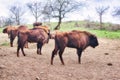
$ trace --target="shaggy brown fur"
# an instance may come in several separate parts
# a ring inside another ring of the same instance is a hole
[[[50,31],[49,27],[47,26],[36,26],[33,28],[38,29],[39,28],[44,30],[45,32],[49,33]]]
[[[82,51],[84,50],[89,46],[93,47],[94,49],[97,45],[98,47],[98,41],[96,36],[88,32],[84,31],[72,30],[74,31],[68,32],[57,32],[55,35],[55,47],[52,53],[51,60],[51,64],[53,64],[53,59],[55,55],[55,53],[56,55],[58,51],[59,55],[59,56],[62,63],[64,66],[64,62],[62,56],[62,55],[64,51],[65,47],[76,48],[77,49],[78,61],[80,64],[81,62],[80,58],[81,60]]]
[[[11,30],[16,30],[18,28],[14,26],[7,26],[7,27],[3,29],[3,33],[7,33],[9,38],[10,35]]]
[[[10,39],[10,46],[13,47],[13,42],[19,31],[22,32],[26,32],[28,30],[27,26],[24,26],[22,25],[18,27],[11,26],[7,26],[4,30],[3,28],[3,33],[7,33]],[[28,47],[28,45],[25,46]]]
[[[35,29],[31,29],[25,32],[19,32],[18,35],[18,41],[17,54],[18,58],[19,56],[19,50],[21,49],[24,56],[25,56],[24,49],[23,49],[26,42],[35,43],[37,43],[37,54],[41,54],[39,55],[43,54],[41,52],[42,46],[46,43],[48,43],[49,36],[48,35],[43,29],[37,29],[33,28]]]
[[[3,29],[3,33],[7,33],[9,38],[10,38],[10,46],[13,47],[13,41],[15,38],[17,33],[17,29],[18,27],[11,26],[7,26],[7,27]],[[10,35],[13,34],[15,35]],[[15,32],[12,32],[13,31]]]

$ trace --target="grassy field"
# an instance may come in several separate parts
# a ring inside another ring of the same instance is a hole
[[[4,28],[0,28],[0,32],[1,34]]]
[[[78,22],[78,24],[80,24],[79,28],[78,26],[77,28],[75,24],[77,22],[71,22],[73,21],[70,22],[63,22],[61,25],[60,31],[66,31],[77,30],[81,30],[88,31],[92,33],[101,38],[105,38],[114,39],[120,39],[120,30],[116,31],[100,30],[95,30],[86,28],[85,29],[83,25],[86,23],[83,21]],[[53,30],[57,23],[55,22],[54,22],[50,24],[50,26],[51,32]],[[32,25],[30,24],[28,24],[29,28],[32,28]],[[3,28],[0,28],[0,34],[2,32]],[[107,25],[107,24],[106,23],[106,25]]]
[[[81,30],[90,32],[94,34],[99,37],[103,38],[116,39],[120,39],[120,30],[116,31],[112,31],[102,30],[94,30],[85,28],[81,28],[80,27],[76,28],[67,28],[69,29],[64,28],[66,29],[62,28],[59,30],[64,31],[77,30]]]
[[[100,30],[96,30],[85,28],[84,27],[84,26],[75,27],[75,22],[71,22],[71,23],[64,22],[61,26],[60,31],[65,31],[78,30],[88,31],[94,34],[99,37],[103,38],[116,39],[120,39],[120,30],[116,31]],[[51,30],[53,30],[53,28],[56,24],[57,23],[53,23],[51,26]],[[78,23],[80,24],[84,24],[84,22],[79,23],[81,22]]]

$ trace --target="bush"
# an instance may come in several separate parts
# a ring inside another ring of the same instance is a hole
[[[102,29],[105,30],[115,31],[120,30],[120,25],[118,24],[105,23],[102,24]],[[85,28],[98,29],[100,29],[100,27],[99,23],[95,22],[86,21]]]
[[[87,21],[85,25],[85,28],[98,29],[100,29],[100,25],[98,23],[92,22]]]
[[[108,30],[115,31],[120,30],[120,25],[118,24],[114,24],[110,25],[107,29]]]

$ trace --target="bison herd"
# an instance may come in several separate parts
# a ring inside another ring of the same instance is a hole
[[[55,47],[52,52],[51,59],[51,65],[53,65],[53,60],[55,55],[58,53],[62,64],[64,65],[64,61],[63,60],[62,55],[65,49],[65,47],[75,48],[77,51],[78,59],[78,63],[81,63],[81,56],[83,51],[89,46],[93,47],[94,48],[99,45],[98,41],[96,36],[86,31],[74,30],[67,32],[61,32],[57,31],[54,33],[50,33],[50,31],[49,27],[41,25],[43,24],[38,22],[37,23],[33,23],[33,27],[32,29],[28,29],[28,27],[24,25],[19,25],[21,26],[15,27],[9,26],[4,29],[3,28],[3,33],[7,33],[9,38],[10,38],[10,46],[13,47],[13,42],[16,36],[18,37],[17,42],[18,43],[17,46],[17,57],[19,57],[19,50],[21,49],[23,55],[25,56],[24,47],[28,47],[28,42],[31,43],[37,43],[37,54],[42,54],[41,51],[43,45],[49,42],[49,39],[54,39],[55,43]]]

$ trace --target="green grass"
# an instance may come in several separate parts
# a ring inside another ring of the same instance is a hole
[[[100,30],[94,30],[86,28],[84,28],[85,21],[80,21],[76,23],[80,24],[80,26],[79,27],[75,27],[75,25],[76,21],[71,21],[69,22],[63,22],[61,25],[60,31],[66,31],[77,30],[81,30],[88,31],[94,34],[99,37],[103,38],[116,39],[120,39],[120,30],[116,31]],[[52,31],[57,24],[56,22],[52,22],[50,27],[51,31]],[[26,25],[30,27],[28,28],[32,28],[34,27],[30,24]],[[2,32],[3,28],[0,28],[0,34]],[[108,25],[108,23],[104,24],[107,25]],[[96,24],[97,24],[97,23],[96,22]]]
[[[63,27],[59,30],[64,31],[78,30],[87,31],[92,33],[101,38],[105,38],[114,39],[120,39],[120,30],[118,31],[114,31],[100,30],[95,30],[83,28],[78,27],[64,28]]]
[[[99,37],[103,38],[116,39],[120,39],[120,31],[113,31],[101,30],[90,30],[90,32],[95,34]]]
[[[94,34],[98,37],[103,38],[116,39],[120,39],[120,30],[116,31],[100,30],[94,30],[86,28],[83,28],[83,26],[77,27],[73,27],[75,26],[75,22],[72,22],[70,23],[65,22],[61,24],[60,32],[61,31],[65,31],[78,30],[86,31],[90,32]],[[84,24],[84,22],[79,22],[79,24]],[[54,24],[56,23],[52,24],[52,25],[56,25]]]
[[[1,46],[9,46],[9,42],[5,42],[1,44],[0,45]]]
[[[0,28],[0,32],[1,34],[4,28]]]

